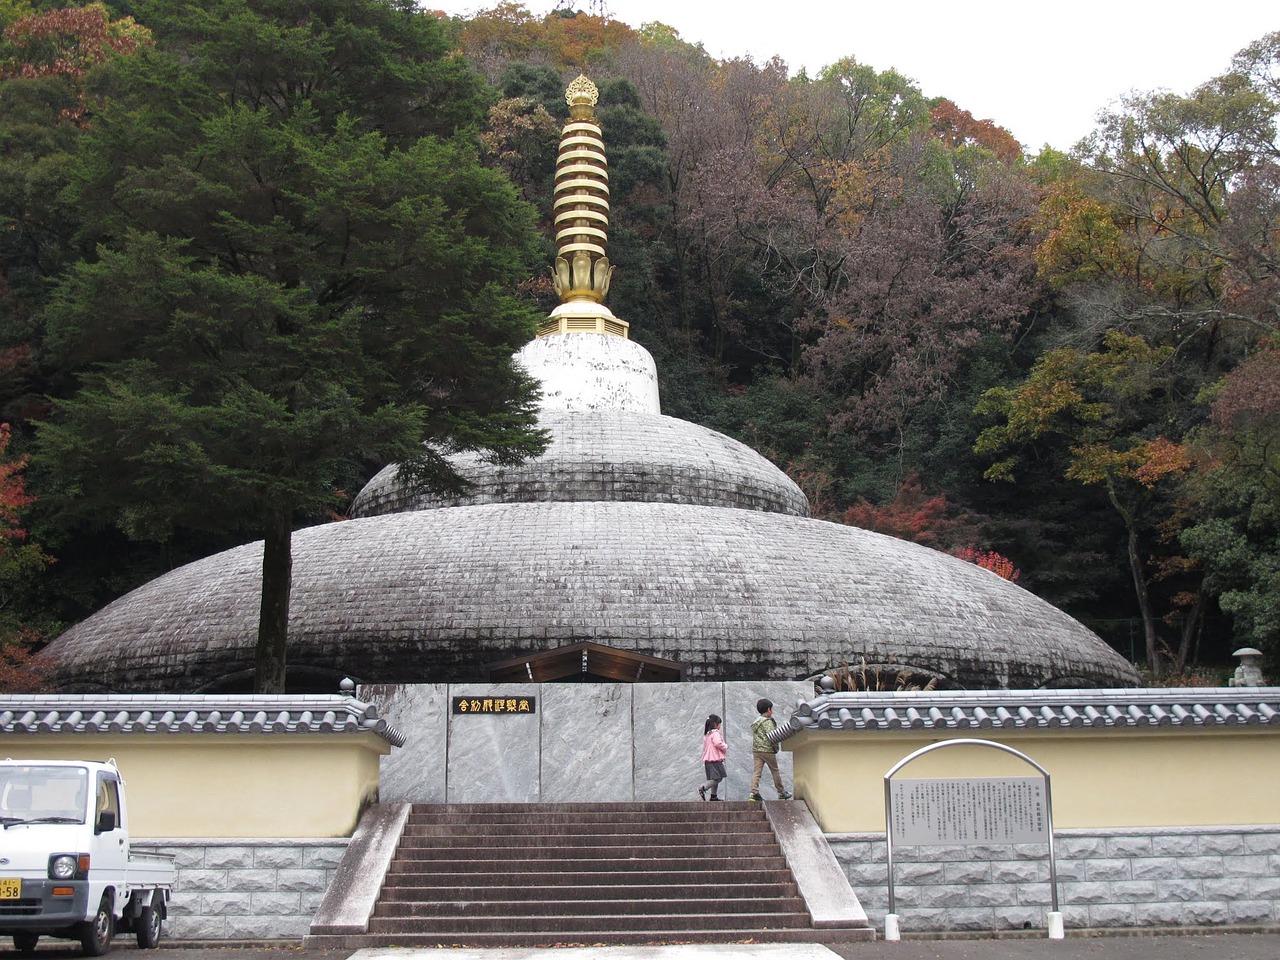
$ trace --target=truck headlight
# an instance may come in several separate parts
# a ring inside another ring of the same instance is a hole
[[[48,872],[49,878],[57,880],[68,880],[76,877],[79,869],[79,858],[73,854],[56,854],[50,857]]]

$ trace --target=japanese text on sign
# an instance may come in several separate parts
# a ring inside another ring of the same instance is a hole
[[[1048,839],[1048,816],[1044,778],[909,779],[892,781],[890,785],[890,809],[894,845],[1006,843],[1042,842]]]
[[[452,700],[452,713],[456,715],[465,714],[483,714],[487,715],[502,714],[536,714],[536,697],[495,697],[491,696],[477,697],[455,696]]]

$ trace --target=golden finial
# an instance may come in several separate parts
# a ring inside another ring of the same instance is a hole
[[[593,113],[599,97],[597,87],[584,75],[580,75],[567,87],[566,98],[571,114],[562,131],[557,163],[554,202],[557,254],[553,274],[554,287],[562,302],[540,334],[577,330],[616,333],[625,337],[627,325],[614,317],[603,304],[613,271],[606,253],[609,206],[609,175],[601,129]]]
[[[585,75],[580,74],[569,85],[566,91],[566,101],[570,108],[580,105],[585,105],[593,108],[598,102],[598,88]]]

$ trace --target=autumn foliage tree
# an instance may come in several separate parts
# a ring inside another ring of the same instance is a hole
[[[152,41],[150,31],[135,22],[131,16],[112,20],[104,3],[96,2],[82,6],[51,10],[18,18],[4,28],[3,38],[8,48],[8,55],[0,64],[0,79],[58,77],[68,82],[74,91],[75,106],[63,109],[62,118],[82,122],[88,108],[83,79],[90,69],[104,62],[110,54],[131,55]]]
[[[507,1],[481,11],[461,25],[460,36],[461,48],[475,65],[493,80],[510,61],[549,63],[557,69],[584,70],[595,65],[636,36],[636,32],[623,22],[574,10],[555,10],[543,16],[534,15],[523,4]]]
[[[865,499],[846,509],[841,520],[849,525],[871,530],[948,552],[959,549],[979,535],[979,524],[942,494],[926,494],[918,476],[912,475],[906,478],[892,500],[884,504],[874,505]]]
[[[1182,544],[1205,571],[1206,586],[1218,597],[1219,606],[1235,620],[1238,642],[1263,649],[1273,670],[1280,665],[1280,513],[1280,350],[1268,345],[1230,374],[1213,395],[1210,423],[1193,437],[1199,457],[1191,488],[1197,519],[1181,533]]]
[[[150,43],[150,33],[128,17],[113,18],[101,3],[35,12],[24,5],[0,4],[0,350],[17,351],[30,359],[18,376],[4,376],[0,403],[5,417],[20,428],[28,417],[42,408],[50,389],[37,345],[41,330],[35,315],[56,277],[77,252],[78,210],[61,199],[78,141],[101,102],[101,93],[88,90],[88,74],[116,57],[133,56]]]
[[[1159,676],[1167,666],[1166,646],[1159,634],[1160,616],[1153,603],[1151,558],[1161,498],[1168,495],[1166,480],[1186,472],[1191,462],[1182,443],[1147,431],[1153,416],[1149,407],[1169,395],[1171,348],[1153,347],[1140,338],[1113,331],[1106,335],[1102,350],[1086,354],[1072,348],[1053,350],[1040,357],[1027,379],[1014,388],[995,388],[984,394],[977,412],[997,420],[977,437],[976,451],[996,458],[985,474],[990,480],[1014,482],[1018,461],[1046,439],[1066,444],[1065,479],[1092,488],[1100,488],[1123,523],[1127,536],[1125,551],[1136,602],[1143,624],[1147,664]]]
[[[813,515],[919,540],[1005,572],[1014,557],[1020,581],[1119,643],[1140,623],[1148,662],[1176,668],[1194,653],[1197,625],[1225,610],[1220,643],[1274,644],[1275,502],[1267,385],[1280,309],[1280,32],[1242,49],[1226,71],[1187,92],[1135,92],[1102,112],[1094,136],[1076,152],[1026,155],[1009,131],[946,97],[926,97],[908,77],[845,57],[811,74],[776,59],[717,58],[661,22],[635,27],[559,4],[548,14],[505,2],[464,18],[426,12],[406,0],[88,4],[0,3],[0,362],[16,361],[0,401],[22,450],[32,416],[78,425],[56,458],[82,475],[32,472],[32,524],[69,519],[78,541],[114,558],[121,533],[175,537],[137,551],[142,563],[254,536],[265,498],[232,483],[266,463],[283,487],[306,482],[258,448],[314,414],[317,486],[290,511],[294,522],[324,517],[388,449],[357,429],[366,407],[320,402],[361,384],[409,403],[379,348],[405,342],[425,358],[421,382],[458,386],[449,357],[476,351],[484,368],[523,335],[530,300],[544,297],[552,173],[565,84],[582,69],[597,83],[613,185],[610,238],[618,268],[609,304],[657,359],[665,411],[738,436],[781,464],[810,497]],[[84,611],[132,584],[76,569],[59,611]],[[155,490],[178,489],[200,472],[202,517],[152,510]],[[405,333],[400,298],[443,338]],[[471,346],[454,342],[476,317],[495,317]],[[176,389],[160,403],[142,388],[160,380]],[[54,572],[64,579],[87,551],[73,550]],[[492,280],[487,289],[449,287],[458,276]],[[120,455],[102,423],[134,443]],[[144,460],[156,484],[124,475]],[[93,476],[76,521],[76,483]],[[66,526],[32,527],[45,545]],[[222,429],[235,421],[259,425],[250,435]],[[1015,487],[983,479],[1008,468]],[[220,376],[247,389],[216,394]]]
[[[930,112],[932,133],[951,147],[977,146],[989,151],[1002,161],[1010,163],[1022,157],[1022,146],[1009,131],[989,119],[976,119],[970,111],[962,109],[950,100],[943,98],[935,103]]]
[[[52,561],[40,545],[30,540],[23,519],[24,512],[36,499],[26,491],[24,475],[28,461],[26,455],[14,457],[8,452],[12,437],[9,423],[0,423],[0,692],[30,692],[43,687],[44,675],[39,664],[32,660],[32,652],[45,638],[42,630],[25,619],[22,607],[16,601],[18,595],[29,590],[30,584]]]
[[[993,550],[985,550],[967,545],[954,553],[961,560],[971,563],[996,574],[1004,579],[1015,582],[1020,579],[1021,573],[1010,559]]]

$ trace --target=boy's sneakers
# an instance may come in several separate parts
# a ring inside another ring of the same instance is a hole
[[[715,795],[713,795],[708,799],[711,801],[720,801],[723,799]]]
[[[700,797],[703,801],[707,801],[706,790],[705,784],[704,786],[699,786],[698,793]]]
[[[785,791],[779,792],[779,800],[788,800],[792,799],[792,794]]]
[[[763,800],[762,796],[758,793],[753,793],[749,796],[749,800],[755,802],[762,802]]]

